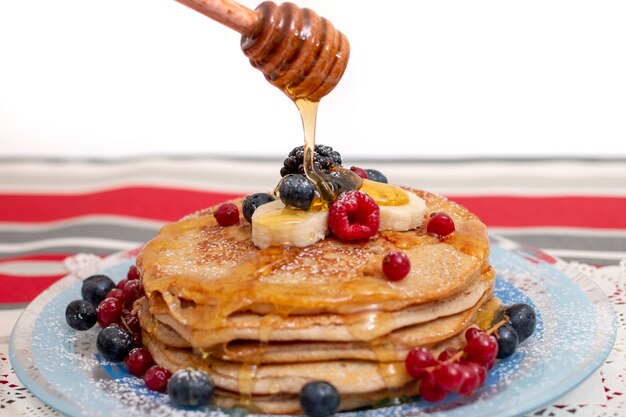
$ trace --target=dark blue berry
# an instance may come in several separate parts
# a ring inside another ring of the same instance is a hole
[[[502,359],[506,358],[510,356],[514,353],[517,348],[519,341],[518,334],[510,323],[507,323],[502,326],[496,331],[496,339],[498,343],[498,353],[496,357],[498,359]]]
[[[379,171],[374,169],[365,169],[365,170],[368,175],[368,179],[374,181],[384,183],[388,183],[388,180],[386,176]]]
[[[124,360],[133,347],[133,336],[115,324],[111,324],[105,328],[98,334],[96,344],[98,351],[108,360],[112,362],[120,362]]]
[[[257,193],[246,196],[242,204],[242,210],[244,217],[248,222],[252,222],[252,217],[257,208],[265,204],[275,200],[275,197],[270,194],[266,193]]]
[[[340,399],[337,389],[330,383],[322,381],[314,381],[306,384],[300,391],[300,405],[307,416],[312,417],[324,417],[335,413],[339,405]]]
[[[83,299],[91,303],[95,306],[98,306],[102,302],[109,291],[113,289],[116,285],[111,278],[105,275],[94,275],[85,279],[82,284],[81,293]]]
[[[506,308],[505,313],[509,318],[510,323],[517,333],[519,338],[520,343],[527,339],[534,331],[536,324],[536,317],[534,309],[527,304],[519,303]]]
[[[65,313],[66,321],[71,328],[82,331],[87,330],[94,326],[97,321],[97,314],[96,307],[88,301],[80,299],[81,300],[74,300],[67,305]]]
[[[181,369],[173,374],[168,383],[167,390],[171,400],[176,404],[180,406],[187,406],[194,407],[207,405],[213,393],[215,385],[212,379],[207,373],[192,369]]]
[[[285,205],[303,209],[309,209],[313,200],[315,193],[315,185],[306,176],[297,174],[289,174],[282,179],[279,186],[279,194],[282,201]]]
[[[330,172],[329,176],[329,180],[333,187],[333,190],[337,196],[343,192],[355,190],[359,188],[361,183],[361,178],[357,174],[352,171],[345,169],[341,170],[334,170]]]

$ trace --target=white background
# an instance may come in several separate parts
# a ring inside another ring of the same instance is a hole
[[[318,118],[318,140],[354,157],[429,158],[572,156],[626,157],[626,1],[436,1],[294,0],[326,17],[348,36],[351,44],[351,60],[340,86],[322,101]],[[251,67],[239,48],[240,35],[171,0],[0,0],[0,156],[69,156],[76,157],[142,156],[155,154],[281,156],[302,142],[301,124],[294,104]],[[258,1],[241,1],[253,9]]]

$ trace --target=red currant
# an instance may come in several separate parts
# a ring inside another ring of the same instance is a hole
[[[144,382],[147,388],[154,391],[161,392],[165,392],[167,388],[167,383],[171,375],[170,371],[162,367],[156,366],[151,366],[145,373],[144,378]]]
[[[443,390],[448,392],[452,392],[457,390],[461,386],[462,380],[462,369],[459,363],[450,363],[448,364],[443,364],[437,367],[433,373],[436,382],[439,387]]]
[[[450,234],[455,231],[455,227],[454,222],[450,216],[444,213],[436,213],[430,217],[427,226],[427,233],[432,234],[442,237],[448,236]]]
[[[116,288],[123,290],[125,286],[128,281],[127,279],[123,279],[117,284]]]
[[[115,298],[120,300],[122,299],[122,295],[123,291],[118,288],[114,288],[110,291],[109,291],[105,297],[105,299],[108,298]]]
[[[480,381],[479,377],[478,372],[474,367],[464,363],[459,364],[461,375],[461,382],[458,391],[461,394],[466,395],[470,394],[476,390],[479,386]]]
[[[455,355],[458,352],[452,349],[446,349],[439,354],[437,359],[441,362],[444,362],[448,360]]]
[[[483,331],[478,328],[474,327],[471,327],[466,330],[465,334],[465,338],[468,342],[469,341],[479,336],[479,335],[484,333]]]
[[[366,194],[360,191],[349,191],[341,194],[329,207],[328,223],[331,230],[339,239],[351,241],[367,239],[373,236],[377,233],[380,222],[380,209],[373,199]]]
[[[97,308],[98,323],[102,329],[106,328],[109,324],[119,323],[122,313],[123,306],[121,301],[116,298],[107,298],[101,302]]]
[[[132,306],[132,303],[139,298],[144,294],[144,290],[141,281],[137,280],[131,280],[133,281],[128,281],[123,290],[122,299],[124,306],[128,307]]]
[[[141,332],[141,330],[139,320],[137,316],[135,315],[130,314],[127,314],[123,315],[122,320],[124,325],[132,334],[136,334]]]
[[[388,279],[392,281],[398,281],[402,279],[409,273],[410,269],[410,261],[407,255],[403,252],[398,251],[394,251],[387,254],[383,259],[382,264],[382,268],[383,272]]]
[[[140,272],[138,268],[134,265],[132,265],[129,269],[128,273],[127,274],[127,278],[130,282],[130,280],[135,280],[140,279]]]
[[[405,360],[405,366],[408,372],[413,378],[418,379],[422,378],[425,372],[425,368],[436,365],[438,361],[435,359],[430,351],[422,347],[418,347],[411,350],[408,354]]]
[[[420,396],[425,400],[431,402],[437,402],[443,400],[447,396],[447,392],[444,390],[436,383],[435,378],[431,373],[427,373],[423,378],[420,384]]]
[[[231,203],[225,203],[220,205],[214,214],[215,219],[220,226],[225,227],[231,226],[239,222],[239,209],[235,204]]]
[[[138,377],[142,377],[146,372],[154,363],[153,359],[150,353],[147,349],[142,347],[143,348],[135,348],[131,350],[128,356],[124,361],[126,365],[129,372],[133,375]]]
[[[486,365],[495,360],[498,350],[498,345],[496,339],[492,336],[485,333],[473,339],[469,340],[464,349],[468,356],[470,358],[481,364]]]
[[[368,179],[368,175],[366,171],[360,167],[352,166],[350,169],[351,171],[355,173],[360,177],[364,179]]]
[[[485,367],[473,361],[464,362],[465,365],[472,368],[477,377],[477,387],[479,387],[483,386],[486,380],[487,370]]]

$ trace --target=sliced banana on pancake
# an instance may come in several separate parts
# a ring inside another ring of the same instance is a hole
[[[376,182],[365,179],[360,190],[370,196],[378,205],[380,209],[380,222],[379,231],[405,231],[417,228],[421,225],[423,217],[426,211],[426,204],[424,200],[413,193],[396,186],[388,184]]]
[[[257,248],[264,249],[272,245],[304,247],[311,245],[325,237],[328,233],[328,210],[319,211],[305,210],[286,207],[282,201],[277,200],[258,207],[252,217],[252,239]]]

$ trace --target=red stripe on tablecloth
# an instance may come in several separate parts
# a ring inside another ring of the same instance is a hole
[[[205,192],[188,190],[152,187],[128,187],[106,191],[74,195],[43,194],[39,195],[23,194],[0,194],[0,221],[27,222],[45,222],[95,214],[111,214],[171,221],[193,212],[238,196],[240,194],[219,192]],[[481,218],[488,226],[510,227],[552,226],[626,229],[626,197],[584,196],[460,196],[451,198],[468,208]]]
[[[512,196],[462,196],[450,198],[466,207],[480,218],[487,226],[500,227],[539,227],[543,226],[592,228],[609,229],[626,229],[626,197],[574,196],[546,197]]]
[[[111,214],[170,221],[175,220],[188,214],[238,196],[241,194],[217,192],[204,192],[187,190],[151,187],[129,187],[99,192],[72,195],[32,194],[0,194],[0,221],[13,222],[45,222],[92,214]]]
[[[0,293],[0,304],[9,304],[24,303],[32,301],[35,297],[56,281],[64,276],[62,275],[41,276],[33,277],[25,277],[0,274],[0,287],[4,289]]]
[[[30,262],[45,261],[63,261],[66,257],[76,255],[73,253],[71,254],[39,254],[27,255],[5,258],[0,258],[0,263],[16,262],[18,261],[22,262],[26,261]]]

